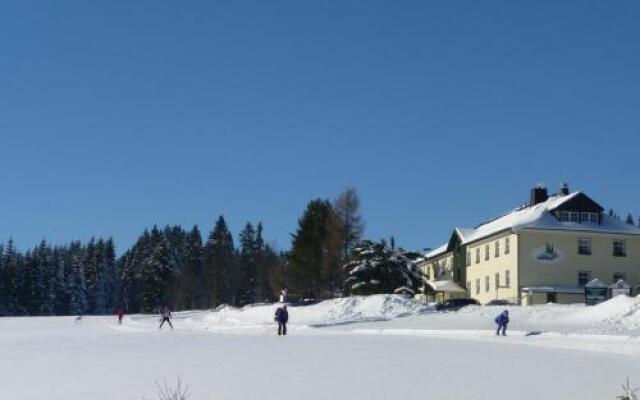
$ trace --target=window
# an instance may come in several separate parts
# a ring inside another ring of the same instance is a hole
[[[621,257],[625,257],[626,255],[626,244],[625,240],[624,240],[617,239],[613,240],[613,256]]]
[[[468,293],[471,293],[471,289],[472,289],[471,285],[471,281],[467,281],[466,288]]]
[[[501,242],[497,241],[495,243],[495,257],[498,258],[500,254],[500,243]]]
[[[490,256],[490,248],[488,244],[486,245],[485,246],[485,261],[488,261]]]
[[[560,221],[563,222],[569,221],[569,213],[566,211],[561,211],[560,214]]]
[[[511,238],[507,237],[505,239],[505,247],[504,254],[509,254],[510,252],[510,239]]]
[[[468,251],[466,253],[466,265],[467,267],[471,265],[471,253],[472,252]]]
[[[569,219],[572,223],[573,222],[579,223],[579,213],[577,212],[569,212]]]
[[[480,292],[480,279],[476,279],[476,294],[479,294]]]
[[[578,285],[582,287],[583,286],[584,286],[591,281],[591,272],[589,271],[579,271],[578,274]]]
[[[507,270],[505,272],[505,287],[509,288],[510,286],[510,272],[511,271]]]
[[[592,224],[598,224],[599,216],[597,213],[590,213],[590,221],[588,221]]]
[[[479,263],[480,263],[480,248],[476,248],[476,264]]]
[[[487,276],[485,278],[485,292],[489,292],[490,288],[490,278],[491,277]]]
[[[499,272],[497,273],[495,273],[495,287],[498,288],[500,287]]]
[[[578,254],[585,255],[591,255],[591,239],[587,238],[579,238],[578,241]]]
[[[586,224],[584,223],[589,223],[590,213],[586,212],[582,212],[581,215],[581,223]]]
[[[613,283],[618,282],[616,281],[621,280],[626,281],[626,274],[624,273],[618,272],[614,272],[613,275]]]

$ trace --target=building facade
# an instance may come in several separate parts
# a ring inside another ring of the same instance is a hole
[[[549,196],[546,189],[540,187],[532,189],[529,203],[509,213],[471,229],[456,228],[447,243],[436,249],[426,253],[422,266],[430,282],[450,280],[467,289],[466,296],[473,298],[484,304],[497,299],[525,305],[550,302],[569,303],[584,301],[584,285],[594,279],[598,279],[610,285],[622,279],[636,289],[640,283],[640,229],[605,213],[603,208],[583,192],[570,193],[565,184],[559,193]],[[423,296],[435,298],[431,289],[435,284],[426,284]],[[442,293],[442,298],[459,297],[459,294],[448,296]]]

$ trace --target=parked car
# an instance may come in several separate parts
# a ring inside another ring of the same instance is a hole
[[[436,311],[457,311],[462,308],[466,306],[473,305],[478,305],[480,304],[477,300],[469,298],[460,298],[456,299],[452,299],[441,303],[436,304]]]
[[[487,306],[511,306],[515,305],[515,304],[503,299],[494,299],[485,304]]]

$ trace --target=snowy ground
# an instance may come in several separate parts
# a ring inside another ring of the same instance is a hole
[[[374,296],[329,301],[315,306],[290,308],[291,324],[289,337],[276,337],[272,320],[273,306],[256,306],[243,309],[224,309],[217,312],[181,312],[174,317],[175,330],[157,330],[157,317],[134,315],[126,318],[121,327],[110,317],[85,317],[79,322],[72,318],[0,318],[0,386],[7,399],[83,400],[156,398],[155,380],[173,380],[179,375],[190,386],[193,400],[250,399],[387,399],[400,397],[427,399],[612,399],[621,394],[620,385],[627,377],[640,386],[640,299],[620,297],[596,307],[550,305],[531,307],[511,307],[510,337],[494,337],[493,317],[503,308],[489,307],[470,307],[455,313],[434,313],[429,307],[394,296]]]

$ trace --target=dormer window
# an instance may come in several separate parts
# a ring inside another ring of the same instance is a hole
[[[592,224],[597,225],[599,221],[599,217],[598,213],[588,212],[559,211],[559,220],[562,222],[570,222],[586,224]]]

